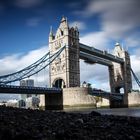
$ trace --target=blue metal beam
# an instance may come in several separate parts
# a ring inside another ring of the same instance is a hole
[[[93,55],[85,53],[86,52],[80,52],[80,59],[86,60],[84,61],[91,64],[92,62],[93,64],[96,63],[101,64],[107,66],[112,66],[112,62],[110,60],[106,60]]]
[[[124,63],[124,60],[123,59],[108,53],[106,52],[108,51],[102,51],[93,47],[88,46],[81,43],[79,44],[80,46],[80,52],[82,52],[96,56],[104,59],[119,63]]]
[[[0,84],[7,84],[12,82],[19,81],[21,80],[29,77],[36,74],[52,63],[60,54],[65,48],[67,46],[63,46],[65,47],[60,48],[57,52],[51,55],[49,54],[51,53],[48,53],[45,55],[40,59],[34,63],[27,67],[21,70],[11,74],[0,76]]]
[[[21,86],[17,86],[5,85],[0,85],[0,93],[3,93],[14,94],[12,93],[17,94],[43,94],[58,93],[62,93],[62,89],[58,88],[52,88],[38,87]]]
[[[134,77],[134,78],[140,88],[140,81],[132,69],[131,67],[131,71]]]

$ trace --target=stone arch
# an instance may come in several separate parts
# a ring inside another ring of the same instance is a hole
[[[65,88],[66,84],[65,86],[65,81],[60,77],[58,78],[57,78],[53,81],[53,85],[51,86],[58,88]]]
[[[124,93],[124,87],[120,86],[115,88],[115,93]]]

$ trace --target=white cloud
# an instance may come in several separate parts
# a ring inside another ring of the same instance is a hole
[[[12,73],[22,69],[33,63],[43,56],[45,54],[48,52],[48,47],[46,46],[44,46],[36,50],[33,50],[24,55],[19,54],[15,54],[7,56],[4,56],[6,57],[0,59],[1,68],[0,69],[0,75],[3,75]],[[46,68],[41,72],[39,73],[34,76],[30,77],[33,78],[35,81],[35,86],[45,86],[47,85],[48,87],[49,81],[49,75],[48,68]],[[17,99],[19,99],[19,95],[9,94],[5,95],[7,94],[1,94],[0,97],[2,100]],[[19,82],[15,82],[17,83],[11,83],[14,84],[19,85]]]
[[[139,80],[140,82],[140,66],[139,68],[140,64],[140,56],[138,55],[139,56],[135,55],[133,55],[129,58],[131,58],[131,65],[132,69]],[[136,82],[132,74],[132,78],[133,82],[132,80],[133,85],[133,89],[139,89],[140,88]]]
[[[74,27],[77,26],[79,30],[83,30],[86,29],[86,26],[84,22],[79,21],[75,21],[70,23],[69,22],[70,27]]]
[[[139,73],[140,75],[140,56],[133,55],[129,58],[131,58],[131,66],[133,70],[135,73]]]
[[[140,24],[140,20],[139,16],[140,12],[139,5],[140,7],[140,1],[138,0],[132,1],[134,0],[119,0],[115,1],[109,0],[94,0],[89,2],[88,5],[85,10],[87,11],[83,13],[87,15],[85,16],[91,16],[98,13],[99,14],[100,14],[102,21],[105,27],[105,28],[114,30],[116,28],[118,29],[120,28],[124,30],[123,31],[134,28]],[[115,27],[115,28],[111,28],[114,27]]]
[[[100,19],[101,25],[100,23],[102,32],[104,32],[104,36],[110,38],[108,39],[121,40],[125,40],[126,38],[126,45],[129,46],[129,44],[128,44],[130,41],[135,44],[130,44],[132,46],[136,45],[137,46],[139,42],[138,40],[140,40],[137,38],[134,39],[137,40],[132,42],[132,40],[134,40],[133,36],[137,36],[136,35],[140,36],[140,33],[137,33],[138,28],[139,30],[140,24],[140,17],[139,19],[140,11],[140,1],[138,0],[96,0],[89,0],[86,7],[83,11],[76,11],[77,14],[81,16],[82,15],[83,17],[90,18],[92,17],[94,20],[94,16],[98,15]]]
[[[96,47],[94,48],[103,49],[107,49],[108,47],[109,39],[106,35],[105,32],[101,31],[99,32],[93,32],[83,35],[85,36],[80,37],[80,42],[87,45],[92,46]]]
[[[126,37],[125,41],[125,45],[126,43],[128,47],[134,48],[138,47],[139,48],[140,41],[139,36],[140,36],[140,32],[137,33],[133,34],[132,34],[127,37]]]
[[[139,59],[140,55],[140,48],[136,48],[138,49],[134,49],[134,53]]]
[[[17,69],[17,65],[16,67],[13,65],[17,64],[16,65],[18,64],[14,62],[17,62],[19,55],[20,54],[14,54],[14,55],[3,57],[5,58],[0,59],[1,67],[0,71],[0,75],[7,74],[12,72]]]
[[[96,0],[92,1],[93,0],[89,1],[87,7],[82,11],[77,11],[76,15],[77,14],[81,15],[86,18],[90,18],[96,16],[97,13],[100,17],[101,23],[101,30],[95,32],[91,31],[91,32],[81,36],[80,41],[81,42],[88,45],[93,46],[99,49],[107,49],[108,47],[113,48],[113,46],[110,46],[110,42],[113,38],[114,42],[123,39],[124,47],[128,47],[128,52],[129,50],[132,54],[136,54],[131,56],[131,62],[132,68],[137,75],[140,76],[140,65],[140,56],[139,58],[140,52],[139,46],[140,42],[139,39],[140,33],[137,29],[140,25],[140,20],[139,16],[140,14],[140,10],[139,5],[140,7],[140,1],[136,0],[135,1],[131,0],[119,0],[115,1],[109,0]],[[83,76],[85,74],[84,78],[91,79],[92,75],[94,75],[95,80],[96,78],[97,83],[100,83],[100,88],[104,87],[105,88],[108,84],[104,81],[102,81],[102,77],[106,78],[108,78],[103,76],[107,74],[107,73],[103,71],[99,68],[98,71],[101,73],[99,74],[95,68],[88,68],[89,70],[88,71],[90,72],[82,72]],[[87,68],[87,65],[83,64],[82,63],[82,68]],[[133,78],[133,84],[135,87],[136,84]],[[98,87],[98,84],[95,85]],[[133,50],[131,49],[133,46]],[[91,72],[92,74],[89,73]],[[82,77],[80,78],[83,79]]]
[[[0,75],[3,75],[15,72],[20,70],[24,68],[33,63],[39,59],[48,52],[48,47],[46,46],[44,46],[36,50],[33,50],[28,53],[24,55],[18,54],[11,55],[9,56],[5,56],[5,57],[0,59],[1,67],[0,71]],[[40,76],[39,74],[37,78],[38,80],[38,82],[40,82],[42,78],[41,79],[43,72]]]
[[[106,66],[101,65],[97,64],[88,64],[83,61],[80,61],[80,76],[81,82],[85,81],[91,83],[93,85],[94,85],[95,88],[100,88],[106,90],[110,90],[109,83],[109,76],[108,67]]]
[[[43,3],[45,1],[43,0],[15,0],[15,5],[21,8],[26,8],[35,7]]]

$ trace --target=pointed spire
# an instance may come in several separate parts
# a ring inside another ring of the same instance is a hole
[[[76,23],[75,28],[75,30],[78,31],[78,27]]]
[[[63,21],[67,22],[67,20],[63,15],[61,21],[61,22],[65,22]]]
[[[120,43],[118,42],[116,42],[115,46],[120,46]]]
[[[121,46],[122,46],[122,51],[124,51],[124,47],[123,42]]]
[[[62,16],[62,18],[60,24],[60,28],[63,27],[63,28],[67,28],[68,30],[69,27],[68,22],[66,17]]]
[[[51,25],[50,27],[50,32],[49,36],[53,37],[53,30]]]
[[[122,48],[119,42],[116,42],[115,47],[120,49],[121,51],[122,49]]]

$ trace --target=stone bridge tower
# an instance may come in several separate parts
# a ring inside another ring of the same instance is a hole
[[[113,66],[110,66],[109,68],[110,78],[110,82],[111,92],[114,93],[120,93],[120,89],[123,89],[124,91],[123,90],[124,94],[124,98],[123,103],[126,107],[128,104],[128,93],[131,91],[132,87],[131,70],[130,56],[129,56],[128,52],[123,49],[120,45],[119,43],[116,43],[114,50],[114,55],[118,57],[123,58],[124,62],[125,63],[120,64],[113,62]]]
[[[51,55],[57,51],[59,49],[64,46],[67,46],[57,58],[58,59],[54,60],[52,64],[50,64],[50,70],[49,68],[50,74],[50,86],[53,87],[61,87],[59,88],[68,87],[79,87],[80,85],[80,75],[79,56],[79,32],[77,27],[74,27],[70,28],[68,24],[67,19],[63,17],[61,20],[59,27],[57,30],[55,36],[51,28],[49,38],[49,43],[50,55]]]

